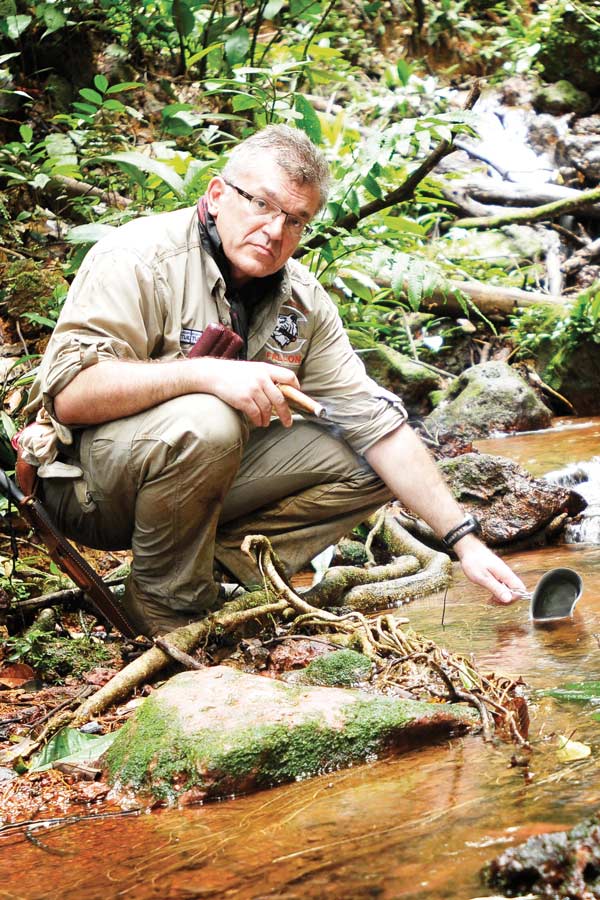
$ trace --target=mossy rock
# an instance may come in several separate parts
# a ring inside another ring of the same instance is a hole
[[[367,552],[364,543],[350,538],[342,538],[335,547],[334,555],[331,562],[332,566],[350,565],[355,566],[364,566],[369,560]]]
[[[428,395],[441,384],[441,377],[426,367],[417,363],[408,357],[389,347],[382,345],[361,355],[368,373],[377,383],[399,396],[411,415],[425,414],[429,410]]]
[[[351,687],[356,686],[368,680],[372,672],[372,663],[365,655],[352,650],[348,649],[333,652],[322,656],[312,661],[300,673],[302,682],[306,684],[345,687]]]
[[[535,109],[539,112],[557,115],[572,112],[578,115],[584,115],[590,111],[592,106],[591,98],[586,92],[579,90],[567,80],[560,80],[554,83],[542,85],[534,95],[533,102]]]
[[[276,680],[248,674],[223,666],[176,675],[147,699],[120,732],[104,759],[110,780],[160,801],[189,803],[224,797],[324,773],[374,757],[388,748],[405,749],[463,732],[477,722],[472,710],[459,705],[433,704],[382,697],[354,689],[289,685]]]
[[[504,851],[482,869],[482,878],[487,887],[502,891],[511,897],[524,895],[550,898],[587,898],[598,897],[600,892],[600,821],[596,815],[583,821],[570,830],[536,835],[521,844]]]
[[[499,362],[490,362],[469,368],[453,381],[440,397],[438,407],[423,421],[427,431],[441,440],[459,437],[469,440],[490,436],[491,432],[512,432],[545,428],[551,424],[552,415],[550,410],[544,405],[530,386],[509,365]]]
[[[478,517],[482,525],[484,540],[493,547],[526,538],[544,529],[559,517],[567,513],[573,515],[582,508],[575,505],[575,497],[580,497],[567,487],[534,477],[516,463],[500,456],[472,452],[461,454],[455,457],[439,461],[438,465],[453,495],[463,507]]]

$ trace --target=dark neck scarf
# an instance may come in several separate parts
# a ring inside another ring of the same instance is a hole
[[[234,284],[228,259],[225,255],[214,217],[208,210],[206,199],[203,195],[198,202],[197,208],[200,239],[203,248],[214,260],[224,280],[226,288],[225,295],[229,303],[232,328],[243,340],[243,346],[237,358],[247,359],[247,355],[249,330],[253,315],[262,300],[274,291],[283,278],[283,269],[267,277],[253,279],[241,287]]]

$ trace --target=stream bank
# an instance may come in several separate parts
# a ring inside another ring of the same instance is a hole
[[[343,771],[216,804],[112,820],[87,821],[61,829],[34,832],[38,847],[19,834],[0,835],[0,874],[4,890],[29,900],[54,900],[59,880],[63,900],[112,900],[125,895],[141,900],[233,897],[248,900],[270,897],[406,900],[466,900],[487,895],[478,877],[483,864],[502,850],[540,832],[565,829],[587,815],[600,801],[600,742],[592,705],[565,703],[536,692],[570,682],[596,679],[600,622],[600,546],[566,544],[510,555],[511,563],[529,587],[549,568],[565,564],[583,575],[585,589],[572,623],[539,629],[529,621],[526,601],[506,608],[488,604],[481,590],[467,583],[458,571],[446,598],[439,594],[423,598],[404,608],[412,626],[452,650],[472,653],[483,669],[524,677],[530,688],[532,755],[524,756],[508,744],[484,745],[479,736],[466,736],[446,745],[415,750],[400,758],[384,757]],[[504,455],[536,460],[537,474],[584,457],[593,449],[600,424],[597,419],[584,428],[556,431],[556,441],[534,434],[500,439]],[[557,755],[557,735],[569,735],[592,748],[588,758],[562,763]]]

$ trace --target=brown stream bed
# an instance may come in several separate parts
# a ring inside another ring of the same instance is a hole
[[[480,589],[467,585],[459,574],[448,593],[442,625],[443,597],[430,597],[404,608],[414,628],[454,650],[473,653],[485,670],[524,676],[531,690],[531,752],[528,766],[510,764],[512,756],[524,756],[511,744],[487,745],[476,734],[402,756],[376,760],[352,769],[217,804],[83,823],[58,830],[36,831],[36,846],[17,833],[0,838],[0,898],[81,900],[223,898],[348,898],[436,898],[464,900],[493,894],[480,884],[478,872],[483,863],[509,846],[539,832],[569,826],[600,807],[600,723],[591,717],[591,705],[561,702],[537,695],[536,690],[599,677],[600,591],[600,546],[576,544],[512,555],[511,562],[530,588],[546,569],[562,564],[577,569],[584,579],[584,592],[572,622],[559,626],[533,627],[525,600],[507,608],[489,604]],[[597,454],[600,422],[590,421],[549,432],[483,443],[480,449],[514,458],[537,474]],[[573,762],[560,762],[556,754],[556,732],[591,745],[591,757]]]

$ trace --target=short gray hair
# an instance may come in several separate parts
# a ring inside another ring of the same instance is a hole
[[[302,130],[279,124],[265,127],[240,143],[232,150],[222,172],[223,177],[233,179],[239,175],[242,168],[246,168],[247,164],[264,155],[265,151],[273,154],[276,162],[286,173],[295,184],[308,184],[318,188],[320,197],[320,208],[324,207],[328,196],[330,179],[329,166],[324,155]]]

